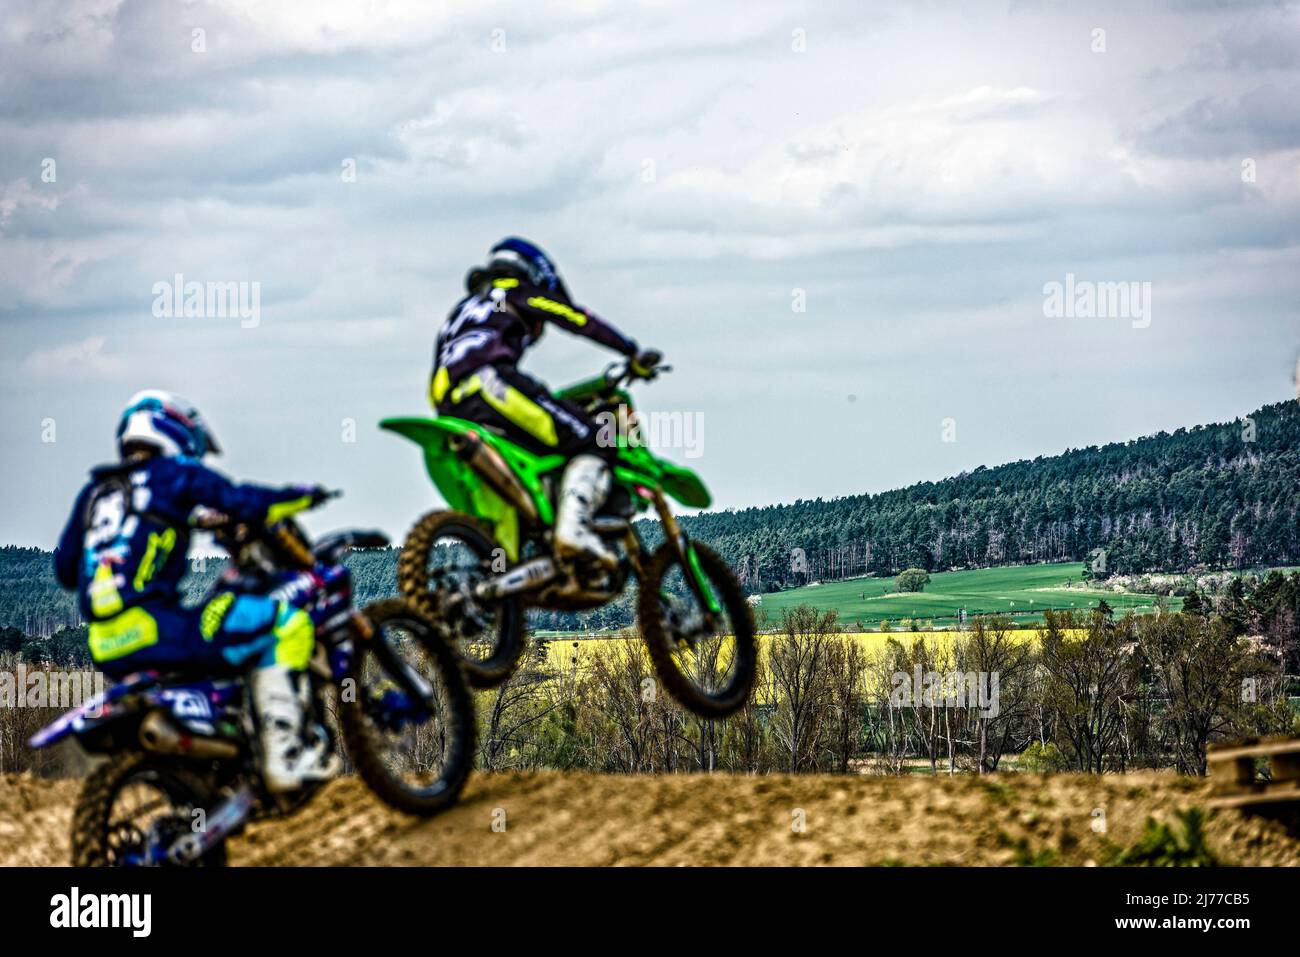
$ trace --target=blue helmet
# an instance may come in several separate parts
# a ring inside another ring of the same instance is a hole
[[[206,454],[221,454],[220,446],[193,404],[178,396],[162,390],[146,390],[138,393],[130,399],[119,420],[116,435],[120,452],[124,453],[129,446],[149,446],[165,456],[182,456],[200,459]]]
[[[536,245],[518,237],[508,237],[495,244],[489,252],[488,262],[480,275],[499,276],[504,275],[522,279],[550,293],[569,298],[567,290],[552,259]]]

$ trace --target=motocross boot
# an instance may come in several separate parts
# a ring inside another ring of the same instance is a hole
[[[608,570],[617,567],[617,559],[605,546],[590,524],[594,514],[604,502],[610,487],[610,473],[606,463],[597,456],[586,454],[575,457],[567,466],[563,476],[554,535],[556,556],[563,558],[579,558],[593,560]]]
[[[268,792],[279,793],[295,790],[310,782],[322,781],[337,776],[341,770],[341,759],[331,750],[328,735],[305,735],[305,707],[295,687],[295,674],[284,665],[254,669],[249,681],[253,704],[258,718],[263,756],[263,774]]]

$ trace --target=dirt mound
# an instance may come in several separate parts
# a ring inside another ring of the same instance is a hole
[[[69,779],[54,781],[33,778],[29,775],[0,774],[0,866],[65,865],[70,863],[69,831],[73,806],[81,781]]]
[[[230,844],[232,865],[689,865],[1066,864],[1103,863],[1139,840],[1149,818],[1171,822],[1179,811],[1204,804],[1205,782],[1161,773],[1102,776],[885,777],[680,775],[615,776],[544,772],[474,775],[458,807],[432,820],[416,820],[385,808],[356,778],[335,782],[293,819],[260,823]],[[53,782],[12,775],[0,777],[0,865],[59,864],[68,862],[68,824],[78,781]],[[1300,865],[1300,843],[1277,823],[1224,811],[1210,816],[1205,832],[1207,849],[1224,864]]]

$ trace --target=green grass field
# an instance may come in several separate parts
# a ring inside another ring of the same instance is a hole
[[[832,582],[763,595],[754,612],[761,617],[765,612],[771,626],[779,620],[781,611],[802,604],[838,612],[841,624],[876,629],[884,618],[897,630],[901,619],[933,620],[936,626],[954,625],[960,608],[964,607],[968,615],[1002,613],[1014,616],[1018,624],[1041,621],[1044,609],[1092,609],[1103,596],[1118,615],[1130,610],[1140,613],[1153,611],[1154,596],[1103,589],[1064,588],[1067,581],[1080,582],[1084,563],[1059,563],[935,573],[922,593],[895,594],[895,578],[864,578]],[[1181,598],[1170,598],[1171,611],[1181,607]]]

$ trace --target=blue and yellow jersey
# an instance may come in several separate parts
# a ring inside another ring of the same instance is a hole
[[[92,471],[90,481],[79,494],[55,553],[55,570],[61,585],[79,591],[82,616],[89,621],[103,620],[147,601],[175,601],[179,596],[179,583],[184,575],[190,536],[189,515],[198,506],[213,508],[240,522],[270,522],[311,506],[311,490],[301,487],[275,488],[236,483],[194,459],[158,457],[132,465],[103,466]]]

